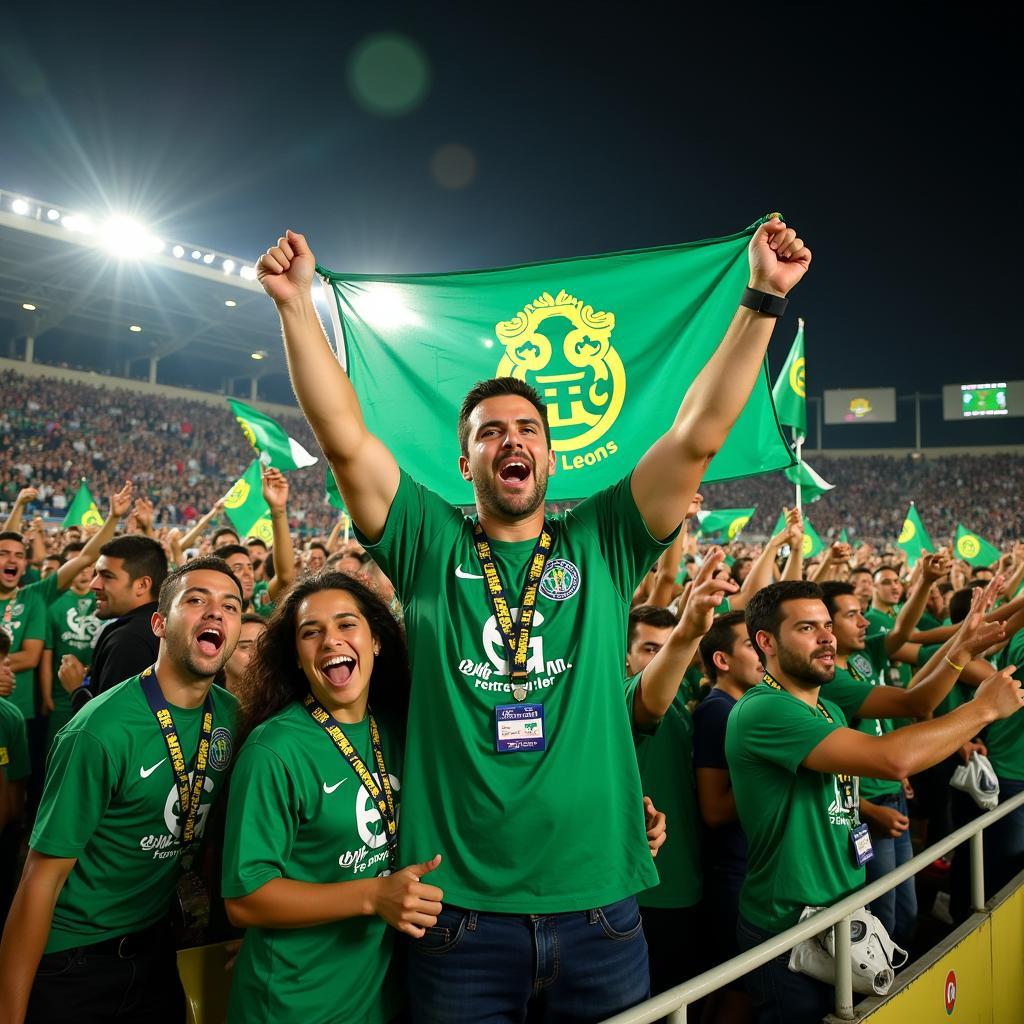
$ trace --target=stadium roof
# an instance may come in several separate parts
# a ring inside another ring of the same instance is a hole
[[[211,390],[232,389],[231,380],[246,380],[240,393],[249,394],[249,380],[258,378],[261,397],[293,404],[284,361],[277,316],[256,280],[253,261],[183,241],[159,238],[139,224],[124,217],[101,218],[0,188],[0,326],[10,355],[23,351],[25,338],[32,336],[35,360],[146,378],[155,357],[159,382]]]

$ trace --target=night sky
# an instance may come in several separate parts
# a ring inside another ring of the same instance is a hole
[[[339,270],[388,273],[463,269],[657,245],[731,233],[772,209],[782,210],[815,253],[811,273],[792,297],[791,312],[806,317],[809,389],[893,384],[902,393],[956,382],[1024,377],[1017,308],[1020,291],[1020,172],[1011,154],[1020,120],[1019,68],[1007,26],[986,16],[953,18],[932,7],[905,22],[880,12],[839,13],[822,5],[777,5],[765,19],[732,4],[718,20],[685,7],[605,6],[323,4],[97,5],[28,4],[0,27],[0,184],[46,201],[131,212],[162,234],[253,258],[287,226],[306,232],[320,262]],[[375,80],[395,37],[412,45],[413,60]],[[977,426],[977,440],[1022,438],[1021,419]],[[773,371],[780,367],[796,324],[789,316],[770,354]],[[381,114],[374,102],[405,108]]]

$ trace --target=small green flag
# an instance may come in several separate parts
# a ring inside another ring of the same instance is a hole
[[[825,493],[833,489],[834,485],[827,482],[805,462],[801,461],[795,465],[784,470],[784,474],[789,481],[795,485],[799,483],[801,487],[801,497],[803,503],[810,503],[816,501]]]
[[[66,513],[62,526],[66,528],[70,526],[102,526],[104,519],[99,511],[86,483],[83,479]]]
[[[283,471],[295,470],[315,464],[318,460],[303,448],[301,444],[289,436],[281,426],[269,416],[251,407],[233,399],[229,399],[229,404],[238,423],[250,444],[260,454],[260,462]]]
[[[268,545],[272,544],[273,536],[272,524],[269,507],[262,494],[262,473],[259,459],[252,462],[243,475],[233,486],[226,496],[224,506],[225,512],[241,538],[256,537]]]
[[[792,427],[799,436],[807,436],[805,364],[804,349],[804,327],[802,318],[798,323],[798,329],[789,353],[772,391],[779,422]]]
[[[325,478],[325,489],[329,505],[336,509],[344,511],[345,507],[344,502],[332,470],[328,464],[326,471]]]
[[[753,516],[757,507],[729,509],[710,511],[702,511],[697,513],[698,525],[698,533],[705,537],[721,533],[725,534],[724,539],[731,541],[736,539]]]
[[[802,545],[802,553],[804,558],[813,557],[824,549],[824,544],[807,517],[803,516],[803,523],[804,531]],[[773,531],[773,536],[778,534],[786,527],[785,515],[783,512],[779,518]]]
[[[955,540],[955,554],[973,566],[990,566],[1000,558],[1000,550],[962,525],[958,524]]]
[[[921,557],[922,553],[935,550],[931,540],[925,529],[913,502],[912,501],[896,544],[907,554],[908,566],[913,567]]]
[[[839,535],[838,539],[840,543],[847,544],[849,543],[849,541],[846,528],[842,528]]]

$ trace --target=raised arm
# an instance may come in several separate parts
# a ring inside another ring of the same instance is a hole
[[[121,490],[112,495],[110,502],[110,511],[102,526],[88,541],[78,554],[61,565],[57,574],[57,582],[58,590],[63,591],[69,587],[77,574],[97,561],[101,547],[113,538],[118,524],[131,508],[133,485],[131,481],[126,481]]]
[[[262,487],[263,495],[271,511],[275,573],[268,585],[268,595],[272,601],[277,602],[280,596],[295,580],[295,560],[287,513],[287,500],[289,489],[287,479],[281,471],[273,468],[265,468],[262,477]]]
[[[355,391],[329,345],[313,303],[310,291],[316,262],[304,237],[290,230],[258,260],[257,273],[261,284],[276,304],[281,321],[290,376],[297,399],[337,479],[347,509],[364,536],[376,541],[382,533],[399,483],[399,468],[388,448],[367,429]],[[695,491],[699,476],[690,490]]]
[[[940,551],[936,553],[923,555],[919,563],[914,585],[906,602],[898,614],[892,629],[885,635],[885,646],[887,654],[891,656],[909,639],[924,611],[932,584],[950,572],[951,560],[946,552]]]
[[[177,564],[181,564],[183,560],[183,551],[195,546],[195,543],[212,520],[224,508],[224,499],[220,498],[213,507],[192,526],[186,533],[175,539],[171,539],[172,554],[176,556]]]
[[[27,506],[38,498],[38,490],[33,487],[27,487],[20,490],[5,522],[2,528],[3,532],[21,532],[21,524],[24,512]]]
[[[666,537],[679,525],[688,497],[695,492],[713,456],[718,452],[746,403],[759,376],[776,318],[740,306],[716,351],[687,390],[672,427],[643,455],[631,478],[632,495],[650,531],[655,537]],[[776,218],[758,227],[749,245],[750,288],[784,297],[800,280],[810,264],[811,254],[795,231]]]

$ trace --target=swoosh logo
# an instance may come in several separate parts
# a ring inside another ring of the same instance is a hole
[[[461,562],[455,570],[456,577],[461,579],[476,580],[483,580],[483,575],[474,574],[466,572],[462,569]]]
[[[140,767],[140,776],[142,779],[146,779],[161,765],[168,759],[165,757],[148,769]]]
[[[325,781],[323,784],[323,790],[325,794],[331,794],[346,781],[348,781],[344,779],[332,786],[328,786]]]

